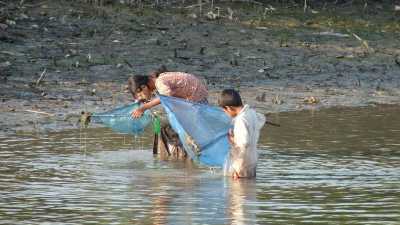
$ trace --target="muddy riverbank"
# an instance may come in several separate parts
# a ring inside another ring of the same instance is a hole
[[[58,130],[75,126],[80,111],[102,111],[128,102],[132,99],[125,91],[125,81],[131,74],[145,74],[163,63],[171,70],[187,71],[205,79],[211,91],[210,102],[215,102],[218,91],[226,87],[240,88],[246,102],[267,113],[337,106],[358,106],[376,104],[398,104],[400,100],[400,20],[391,3],[383,3],[366,5],[314,5],[305,14],[301,6],[265,5],[242,3],[216,3],[211,11],[210,5],[204,5],[201,17],[198,9],[188,2],[183,5],[156,9],[149,7],[142,9],[120,5],[97,6],[80,4],[76,1],[23,1],[22,5],[13,1],[3,1],[1,6],[0,29],[0,132],[5,133]]]

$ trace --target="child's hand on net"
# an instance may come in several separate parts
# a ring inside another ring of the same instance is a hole
[[[143,108],[139,108],[135,110],[134,110],[131,115],[133,118],[139,118],[143,115],[144,111],[144,110]]]

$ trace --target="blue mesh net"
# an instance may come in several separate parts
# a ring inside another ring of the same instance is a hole
[[[142,133],[147,126],[151,123],[152,117],[149,111],[145,111],[142,117],[135,119],[131,117],[131,112],[136,109],[140,107],[140,103],[135,103],[128,105],[114,109],[113,110],[101,113],[96,113],[91,116],[92,122],[100,123],[110,128],[115,131],[120,133],[137,135]]]
[[[192,159],[196,160],[205,165],[212,166],[222,167],[229,151],[228,132],[231,127],[231,120],[220,108],[204,104],[190,102],[178,98],[163,96],[159,95],[161,102],[167,113],[169,121],[173,129],[177,132],[185,150]]]

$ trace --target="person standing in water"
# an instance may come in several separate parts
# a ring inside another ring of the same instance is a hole
[[[162,66],[154,71],[148,76],[138,75],[129,78],[128,83],[128,88],[135,99],[140,101],[145,102],[141,107],[132,112],[132,117],[137,118],[141,117],[144,112],[160,104],[161,103],[159,98],[153,96],[157,93],[168,96],[176,97],[195,102],[207,104],[208,90],[204,83],[198,78],[192,74],[181,72],[168,72],[165,66]],[[169,156],[173,155],[178,158],[185,158],[186,154],[183,149],[182,145],[179,140],[177,133],[173,130],[169,124],[163,124],[161,128],[161,134],[154,143],[158,146],[157,152],[161,153],[166,150]]]
[[[256,176],[256,169],[258,157],[257,148],[257,144],[261,128],[265,125],[266,119],[264,115],[258,113],[247,105],[243,105],[242,100],[239,93],[233,89],[224,89],[221,94],[218,103],[223,109],[226,114],[233,118],[233,130],[230,130],[228,136],[231,148],[228,158],[225,164],[224,173],[227,176],[231,176],[235,179],[240,178],[251,178]]]

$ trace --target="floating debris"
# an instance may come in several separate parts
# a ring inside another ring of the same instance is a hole
[[[304,102],[307,104],[316,104],[320,102],[320,100],[315,97],[311,96],[312,97],[308,97],[304,99]]]
[[[329,36],[340,37],[345,38],[350,37],[350,35],[346,34],[339,33],[331,31],[327,31],[323,32],[313,33],[314,35]]]
[[[45,78],[47,69],[44,69],[44,70],[41,74],[39,78],[38,78],[36,82],[36,86],[38,86],[44,79]]]
[[[210,11],[206,14],[206,18],[208,18],[210,20],[216,20],[221,18],[220,14],[220,10],[219,7],[215,7],[216,11],[216,13],[212,11]]]
[[[277,95],[272,98],[272,103],[275,104],[280,105],[284,103],[284,102],[279,95]]]
[[[0,29],[5,30],[9,27],[8,26],[7,24],[0,23]]]
[[[257,101],[262,102],[266,102],[266,92],[263,92],[261,96],[257,96],[256,99]]]
[[[367,41],[358,36],[357,34],[353,33],[352,34],[357,40],[361,42],[361,45],[365,48],[368,53],[373,53],[374,51],[374,49],[369,46]]]
[[[13,20],[8,20],[7,18],[6,23],[7,24],[10,26],[12,26],[16,25],[16,22]]]
[[[400,66],[400,55],[397,55],[395,58],[395,60],[396,64]]]
[[[350,54],[346,55],[339,55],[335,57],[339,59],[341,58],[344,58],[351,59],[355,57],[353,54]]]
[[[228,18],[229,20],[233,20],[234,18],[233,17],[234,11],[229,7],[227,8],[228,14]]]
[[[81,115],[78,121],[79,125],[80,123],[80,128],[87,128],[91,120],[91,117],[92,113],[83,111],[82,110]]]
[[[4,62],[0,63],[0,68],[4,68],[8,67],[12,65],[9,61]]]

